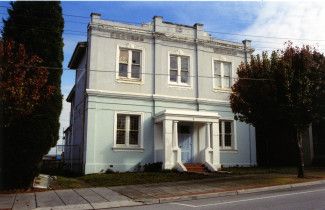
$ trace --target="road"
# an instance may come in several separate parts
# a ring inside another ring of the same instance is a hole
[[[241,195],[220,197],[214,198],[194,200],[160,204],[123,208],[118,208],[125,210],[173,210],[187,210],[196,209],[213,210],[217,209],[234,210],[243,210],[247,209],[252,210],[258,209],[287,210],[305,210],[314,209],[325,210],[325,185],[316,185],[318,186],[302,187],[297,189],[291,190],[267,192],[247,194]]]

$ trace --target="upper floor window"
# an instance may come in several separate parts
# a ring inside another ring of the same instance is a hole
[[[141,116],[139,115],[118,114],[117,113],[116,132],[116,144],[118,145],[131,146],[137,146],[139,145],[140,127],[140,120]]]
[[[187,56],[174,55],[170,55],[169,72],[170,78],[169,76],[169,81],[174,83],[183,84],[188,84],[190,80],[189,79],[190,75],[189,72],[189,57]]]
[[[119,70],[118,74],[119,78],[122,78],[139,80],[141,79],[140,74],[141,76],[141,51],[139,50],[128,49],[120,48],[119,55]]]
[[[233,140],[234,139],[233,132],[233,121],[228,121],[220,120],[219,123],[220,147],[222,149],[233,149],[234,145]]]
[[[214,61],[214,88],[225,89],[230,89],[231,85],[231,68],[232,70],[231,64],[230,62]]]

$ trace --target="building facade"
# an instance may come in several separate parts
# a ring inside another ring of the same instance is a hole
[[[70,126],[66,131],[66,143],[65,158],[72,167],[86,174],[100,172],[109,169],[115,171],[131,171],[147,163],[162,162],[164,170],[175,168],[181,171],[188,171],[183,163],[203,163],[210,171],[216,171],[222,166],[250,166],[256,164],[255,130],[252,126],[235,120],[229,104],[230,87],[236,79],[236,69],[253,51],[248,40],[238,43],[215,39],[204,30],[202,24],[184,25],[163,21],[163,17],[155,16],[152,22],[138,26],[102,20],[100,14],[92,13],[88,29],[87,42],[78,42],[68,67],[77,71],[75,85],[67,99],[71,104]]]

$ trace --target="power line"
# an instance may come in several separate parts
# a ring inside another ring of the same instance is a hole
[[[214,34],[221,34],[235,36],[251,37],[268,39],[287,40],[307,41],[325,42],[325,39],[309,39],[305,38],[287,37],[269,36],[260,35],[246,34],[237,33],[233,33],[222,31],[218,31],[202,30],[202,31]],[[128,21],[123,21],[119,20],[109,19],[108,21],[123,23],[127,23],[140,25],[144,23]],[[64,13],[63,16],[79,18],[88,19],[90,19],[90,17],[82,16],[78,15],[68,14]],[[0,7],[1,7],[9,9],[9,7],[1,6]],[[158,26],[161,27],[169,27],[167,26]],[[184,28],[184,30],[187,30],[187,29]],[[193,30],[191,29],[193,28],[189,29],[188,30]]]
[[[66,14],[64,13],[61,15],[69,17],[82,18],[87,19],[85,18],[89,19],[89,17],[77,15],[71,14]],[[1,6],[0,7],[0,8],[11,9],[13,9],[11,7]]]
[[[102,37],[107,38],[120,40],[118,38],[110,37],[109,37],[102,35],[93,34],[92,36]],[[169,47],[175,47],[174,45],[170,45],[161,43],[156,43],[156,45],[159,45]],[[58,69],[69,70],[71,69],[65,68],[48,67],[44,67],[44,68],[53,69]],[[199,49],[200,52],[215,53],[207,50]],[[181,49],[186,49],[193,50],[192,48],[188,47],[177,47]],[[263,49],[274,50],[274,48],[254,48],[257,49]],[[140,42],[151,44],[153,44],[153,42],[142,41]],[[98,70],[98,72],[108,72],[110,71],[104,70]],[[77,31],[71,31],[74,32],[78,32],[82,34],[81,32]],[[77,35],[75,34],[70,34],[73,35]],[[94,70],[89,70],[92,71],[96,71]],[[142,73],[145,74],[147,73]],[[34,67],[36,67],[35,65]],[[114,72],[116,72],[115,70]]]
[[[33,27],[35,28],[28,26],[30,25],[19,24],[15,24],[15,26],[8,26],[6,27],[10,27],[14,28],[16,25],[21,26],[27,28],[31,30],[41,31],[58,32],[58,31],[51,30],[47,30],[51,28],[43,27]],[[83,36],[81,35],[86,36],[87,34],[87,32],[83,31],[70,30],[64,29],[64,34],[70,35]],[[261,47],[255,47],[255,49],[259,49],[261,50],[265,49],[267,50],[271,50],[275,48],[281,48],[284,46],[272,46],[266,47],[268,46],[265,46]],[[253,42],[257,42],[264,43],[260,41],[255,41]],[[321,48],[319,49],[321,50],[325,50],[325,49]],[[274,42],[267,42],[270,43],[276,43]],[[218,39],[216,40],[220,40],[222,39]],[[146,42],[144,43],[148,43],[150,42]],[[281,43],[277,43],[275,44],[279,44]],[[169,45],[167,46],[171,46],[173,45]],[[229,40],[224,40],[227,41]],[[325,46],[325,45],[321,45],[324,46]],[[103,35],[102,37],[104,37]]]
[[[325,39],[310,39],[302,38],[288,37],[284,37],[268,36],[256,35],[246,34],[234,33],[224,32],[210,31],[206,31],[206,32],[222,34],[237,36],[253,37],[258,38],[274,39],[289,40],[307,41],[315,41],[324,42],[325,40]]]
[[[192,48],[188,47],[178,46],[166,44],[160,43],[156,43],[156,45],[160,45],[170,47],[178,47],[180,49],[184,49],[195,50]],[[106,36],[104,35],[92,34],[92,36],[95,36],[100,37],[113,39],[120,40],[120,39],[113,37]],[[275,50],[277,49],[272,47],[268,48],[261,48],[257,47],[253,49],[268,50]],[[213,53],[215,52],[207,51],[209,50],[198,49],[198,51],[203,52]],[[144,41],[140,41],[140,42],[149,44],[153,44],[153,42]],[[325,48],[321,48],[318,50],[325,50]],[[233,49],[231,48],[224,48],[227,49]],[[214,47],[218,47],[217,45]]]
[[[274,81],[274,80],[266,78],[259,78],[241,77],[228,77],[232,80],[243,80],[262,81]],[[115,76],[118,76],[119,72],[116,70],[98,69],[87,69],[86,71],[92,72],[107,73],[111,73]],[[30,68],[41,68],[52,69],[70,71],[72,70],[68,68],[51,67],[43,66],[42,66],[25,66],[23,67]],[[149,72],[140,72],[139,75],[145,75],[164,76],[168,77],[171,75],[168,73],[154,73],[156,74]],[[215,77],[214,76],[196,75],[188,75],[188,78],[193,78],[197,77],[200,78],[215,79]],[[75,71],[85,71],[85,69],[78,69]],[[119,79],[123,80],[123,76]],[[141,80],[138,81],[141,82]],[[136,81],[138,80],[133,80]]]
[[[87,34],[87,32],[71,30],[64,30],[64,34],[70,35],[81,36],[86,36]],[[53,32],[53,30],[46,30],[50,28],[40,27],[42,28],[34,27],[34,28],[27,26],[29,25],[17,24],[18,25],[25,27],[32,30],[41,31],[46,31]],[[269,48],[267,47],[255,47],[255,49],[266,50],[274,50],[275,46],[270,46]],[[104,37],[105,38],[117,39],[120,40],[117,38],[110,37],[103,35],[97,35],[93,34],[92,36]],[[174,47],[176,46],[165,44],[159,43],[157,44],[162,45],[170,47]],[[144,41],[140,41],[144,43],[152,44],[152,42]],[[200,51],[207,52],[211,52],[209,51],[208,51],[200,49]],[[16,26],[7,26],[13,28]],[[182,47],[182,48],[187,49],[192,49],[190,48],[186,48]],[[325,50],[325,49],[320,48],[320,50]],[[218,40],[220,40],[219,38]],[[226,39],[225,41],[227,41]]]
[[[41,31],[57,32],[53,30],[47,30],[51,28],[43,27],[33,27],[35,28],[28,26],[30,25],[18,24],[14,24],[17,25],[22,26],[32,30]],[[87,35],[87,32],[83,31],[69,30],[65,29],[64,32],[65,34],[74,35],[76,35],[72,33],[77,33],[79,35]],[[271,47],[264,46],[266,47],[257,47],[254,49],[268,49],[277,48],[274,46],[269,46]],[[13,28],[16,26],[8,26]],[[262,43],[264,42],[259,41],[255,41],[258,42]],[[276,43],[274,42],[267,42],[270,43]],[[325,46],[325,45],[323,45],[321,46]],[[279,45],[278,47],[280,47]],[[283,47],[282,45],[281,47]]]
[[[43,67],[35,66],[27,66],[30,67],[41,68],[54,69],[71,70],[68,68],[61,68],[57,67],[41,66]],[[116,74],[116,71],[108,71],[104,69],[103,70],[97,69],[93,69],[89,71],[106,72],[115,72]],[[156,45],[158,45],[170,47],[174,47],[176,46],[160,43],[156,43]],[[211,53],[215,53],[207,50],[199,49],[199,51]],[[186,49],[193,50],[192,48],[188,47],[177,47],[181,49]],[[94,34],[93,36],[102,37],[107,38],[107,36],[98,35]],[[152,42],[141,41],[144,43],[153,44]],[[214,77],[199,76],[198,77],[212,78]],[[110,37],[111,39],[115,39],[119,40],[118,38]],[[150,74],[145,72],[141,74]],[[160,74],[162,75],[170,75],[168,74]],[[268,49],[266,48],[260,48],[263,49]],[[160,75],[159,74],[155,74],[158,75]],[[193,77],[195,77],[194,75]]]
[[[64,30],[65,35],[66,34],[78,36],[87,35],[87,32],[71,30]],[[43,31],[52,31],[50,30],[46,30],[50,28],[46,28],[42,27],[43,28],[39,28],[35,29],[34,27],[34,30]],[[273,48],[261,47],[257,47],[254,49],[261,49],[274,50],[274,45]],[[164,46],[173,47],[175,47],[176,46],[159,43],[156,43],[156,44]],[[94,35],[92,36],[106,37],[104,38],[119,39],[117,38],[110,37],[98,35]],[[86,18],[85,16],[69,15],[67,16],[76,17],[82,17]],[[199,51],[207,52],[209,53],[213,53],[213,52],[205,50],[200,49]],[[25,27],[31,28],[30,26],[26,25],[18,24]],[[152,44],[152,42],[141,41],[144,43]],[[182,47],[180,48],[187,49],[191,49],[192,51],[192,48],[188,48]],[[72,33],[67,33],[67,32],[71,32]],[[73,33],[77,33],[78,34],[73,34]],[[135,23],[134,21],[133,23]],[[14,27],[13,25],[12,27]],[[150,32],[152,32],[151,30]]]
[[[68,20],[64,19],[64,22],[67,22],[74,23],[87,25],[89,22],[85,22],[77,21]],[[28,17],[34,19],[39,19],[39,17],[35,17],[37,16],[33,17]],[[44,18],[50,20],[54,20],[54,18]],[[9,15],[5,13],[2,13],[0,12],[1,15]],[[23,15],[18,15],[21,16],[25,16]],[[43,20],[45,19],[43,18],[42,18]],[[2,24],[4,23],[0,23],[1,24]]]
[[[5,27],[14,28],[18,26],[21,27],[25,27],[32,30],[40,31],[55,32],[61,32],[58,30],[49,30],[53,28],[45,27],[30,27],[30,25],[20,24],[16,24],[14,25],[7,26]],[[63,31],[76,33],[87,34],[85,31],[79,31],[71,30],[63,29]]]

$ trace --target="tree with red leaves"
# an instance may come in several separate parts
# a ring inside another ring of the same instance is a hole
[[[16,46],[12,40],[7,42],[1,42],[0,45],[0,100],[3,105],[4,115],[3,127],[9,126],[12,121],[20,118],[20,117],[29,115],[40,101],[46,100],[54,91],[54,86],[48,85],[47,81],[48,77],[48,71],[45,67],[41,67],[42,59],[35,55],[31,56],[27,55],[23,45]]]
[[[28,56],[23,45],[16,44],[12,41],[2,41],[0,44],[0,98],[1,118],[0,122],[2,131],[0,152],[2,160],[0,164],[1,168],[0,180],[4,182],[5,188],[8,188],[13,186],[24,186],[26,181],[26,174],[22,172],[18,179],[11,169],[13,163],[11,157],[11,155],[19,156],[24,154],[15,153],[7,154],[13,146],[19,150],[27,146],[21,140],[13,137],[11,133],[20,131],[15,131],[16,125],[20,120],[29,118],[35,107],[49,98],[55,90],[54,86],[48,84],[48,70],[44,67],[42,67],[42,59],[35,55]],[[35,174],[31,173],[27,173],[27,182],[31,182]],[[21,164],[25,164],[23,161]],[[14,177],[17,179],[12,179]]]
[[[232,93],[230,97],[231,105],[232,109],[235,114],[235,118],[253,125],[256,127],[264,127],[266,132],[270,127],[275,127],[279,125],[284,126],[288,132],[294,131],[294,135],[291,135],[296,148],[298,177],[304,177],[303,133],[314,121],[325,117],[324,113],[325,83],[325,56],[309,46],[295,47],[289,42],[285,49],[281,51],[273,51],[270,57],[266,52],[261,55],[252,56],[249,63],[240,65],[237,71],[238,79],[232,88]],[[288,149],[294,145],[287,144]]]

